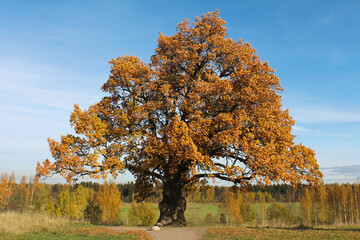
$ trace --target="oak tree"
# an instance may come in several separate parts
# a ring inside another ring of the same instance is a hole
[[[243,43],[241,39],[236,41],[228,37],[225,24],[216,11],[197,17],[193,23],[186,19],[177,26],[177,33],[172,36],[159,35],[157,48],[149,63],[142,62],[139,58],[132,56],[124,56],[111,60],[111,74],[102,89],[107,95],[99,102],[82,111],[76,104],[70,120],[76,134],[63,136],[60,141],[49,139],[49,144],[54,161],[47,160],[37,166],[37,177],[59,173],[69,181],[85,175],[95,178],[104,177],[110,174],[114,177],[126,170],[130,171],[136,179],[138,196],[143,197],[152,192],[155,185],[162,187],[163,198],[159,205],[160,213],[158,223],[186,225],[184,213],[186,206],[184,190],[204,179],[218,179],[239,184],[247,184],[253,180],[263,184],[282,181],[294,184],[306,182],[317,185],[321,176],[314,151],[300,144],[295,144],[291,131],[294,121],[287,110],[282,109],[281,96],[282,88],[278,78],[267,62],[262,62],[249,43]]]

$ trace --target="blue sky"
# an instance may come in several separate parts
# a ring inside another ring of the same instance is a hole
[[[325,174],[325,182],[354,181],[360,178],[360,26],[360,1],[304,0],[271,1],[265,0],[217,1],[41,1],[0,1],[0,173],[14,171],[17,176],[34,174],[36,162],[51,158],[47,142],[48,137],[59,140],[61,134],[72,133],[68,119],[75,102],[84,108],[98,101],[105,95],[99,89],[109,76],[109,60],[124,55],[135,55],[148,62],[157,44],[158,32],[173,36],[177,24],[185,18],[191,19],[204,13],[218,9],[221,18],[225,20],[230,38],[249,42],[263,61],[267,61],[276,71],[285,90],[283,94],[283,106],[289,109],[296,122],[293,132],[297,136],[296,141],[312,148],[316,151],[318,161]],[[120,182],[132,179],[129,175],[119,177]]]

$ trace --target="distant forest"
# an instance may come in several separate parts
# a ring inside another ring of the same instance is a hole
[[[324,184],[315,189],[302,185],[295,187],[285,184],[275,184],[263,187],[251,185],[246,188],[218,186],[199,186],[187,191],[187,203],[206,203],[217,204],[222,211],[228,214],[236,223],[263,224],[273,221],[281,221],[294,224],[315,225],[348,224],[358,224],[360,220],[359,214],[360,196],[360,184]],[[38,211],[52,215],[69,217],[73,219],[87,220],[97,224],[120,224],[119,215],[121,205],[134,203],[137,197],[135,193],[136,186],[133,182],[123,183],[106,182],[102,184],[91,182],[83,182],[74,185],[62,184],[47,184],[36,182],[33,178],[29,179],[23,177],[20,183],[16,184],[14,175],[2,174],[0,184],[0,211]],[[152,195],[147,198],[145,202],[157,203],[162,199],[161,189],[154,188]]]

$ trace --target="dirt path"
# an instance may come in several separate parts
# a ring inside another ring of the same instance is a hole
[[[150,236],[153,240],[199,240],[206,232],[207,228],[201,227],[203,228],[193,228],[187,227],[185,228],[163,228],[159,231],[150,231],[148,232]]]
[[[111,227],[112,229],[117,230],[122,232],[133,231],[144,231],[148,233],[150,237],[154,240],[200,240],[202,236],[206,233],[207,229],[206,227],[181,227],[183,228],[169,227],[161,228],[161,230],[159,231],[152,231],[151,228],[141,227]]]

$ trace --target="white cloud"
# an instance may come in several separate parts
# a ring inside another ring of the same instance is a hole
[[[0,60],[0,108],[1,115],[0,122],[0,153],[1,171],[26,173],[30,171],[34,171],[37,161],[41,161],[49,157],[50,153],[48,147],[47,138],[59,138],[61,134],[71,133],[71,129],[69,125],[69,116],[73,108],[73,103],[78,103],[81,107],[85,108],[101,99],[101,93],[95,75],[89,77],[90,73],[73,74],[71,69],[67,69],[60,67],[56,67],[50,64],[43,64],[20,59],[13,59],[5,59]]]
[[[39,105],[46,107],[64,109],[72,109],[74,103],[86,103],[89,105],[95,103],[95,96],[90,94],[73,92],[72,91],[47,89],[39,87],[30,87],[22,84],[11,82],[2,85],[2,88],[0,92],[2,92],[1,102],[6,102],[12,105],[25,106],[31,104]]]
[[[321,168],[321,172],[322,170],[324,174],[324,181],[327,182],[352,182],[359,181],[360,179],[360,165],[348,165],[346,166],[339,166],[335,167]]]
[[[294,125],[292,129],[295,134],[298,135],[318,136],[327,137],[350,137],[346,134],[342,133],[331,132],[320,130],[307,128],[302,126],[296,125]],[[330,130],[333,131],[333,129]]]
[[[2,116],[0,129],[7,130],[5,125],[14,125],[11,123],[22,121],[25,125],[29,118],[32,120],[53,121],[62,117],[65,113],[67,120],[75,102],[84,108],[100,100],[102,95],[99,89],[100,86],[93,87],[90,85],[96,85],[95,81],[90,81],[96,77],[84,75],[76,75],[71,72],[73,70],[54,66],[50,64],[44,64],[27,60],[13,58],[11,59],[0,60],[0,109]],[[83,84],[88,82],[90,84]]]
[[[292,129],[297,132],[312,132],[312,130],[304,127],[302,126],[294,125]]]
[[[328,107],[312,106],[307,106],[305,107],[295,107],[291,108],[291,115],[293,115],[295,120],[299,122],[313,123],[330,122],[338,123],[342,122],[345,123],[356,122],[360,122],[360,112],[356,109],[351,111],[344,109],[336,110],[338,109],[333,109]]]
[[[0,150],[0,155],[5,155],[9,156],[14,155],[25,154],[22,152],[20,152],[12,150],[2,150],[1,152]]]

